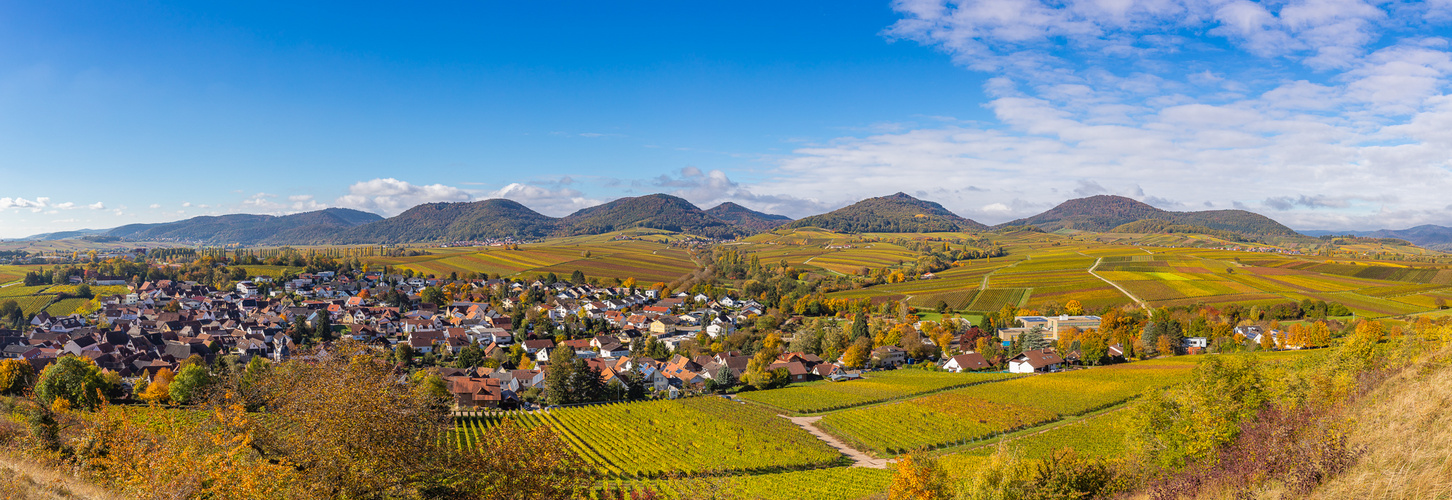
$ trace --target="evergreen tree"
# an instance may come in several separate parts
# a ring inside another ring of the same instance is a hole
[[[572,385],[576,379],[574,375],[574,362],[576,358],[573,349],[566,345],[560,344],[550,352],[549,365],[545,380],[545,396],[547,403],[552,405],[567,404],[575,402],[573,398],[575,391]]]
[[[1043,349],[1051,346],[1051,342],[1045,338],[1043,326],[1035,326],[1028,331],[1021,335],[1020,344],[1023,351]]]
[[[852,335],[851,339],[855,340],[859,338],[868,337],[869,335],[868,327],[866,319],[867,314],[864,312],[859,312],[856,316],[852,324],[851,329]]]

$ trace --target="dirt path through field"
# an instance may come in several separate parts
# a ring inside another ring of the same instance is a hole
[[[1087,271],[1092,275],[1117,289],[1122,293],[1129,298],[1146,311],[1150,310],[1146,303],[1141,300],[1130,293],[1124,288],[1117,284],[1097,274],[1095,271],[1102,261],[1102,257],[1096,259],[1095,264]]]
[[[890,461],[886,459],[874,458],[863,452],[849,446],[818,428],[813,424],[822,418],[821,416],[805,417],[797,417],[781,416],[806,430],[819,439],[851,458],[854,462],[852,467],[862,467],[886,469]]]

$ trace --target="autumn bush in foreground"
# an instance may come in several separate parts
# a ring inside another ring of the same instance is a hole
[[[546,427],[523,429],[507,424],[473,449],[459,450],[446,438],[449,427],[448,405],[431,392],[400,381],[392,366],[363,345],[341,342],[325,353],[315,353],[209,385],[207,390],[190,395],[206,402],[195,409],[150,408],[139,410],[102,406],[96,413],[71,410],[56,412],[35,403],[20,403],[34,419],[28,438],[12,443],[12,448],[25,447],[54,465],[71,468],[131,498],[253,498],[355,498],[563,499],[580,497],[594,483],[589,469]]]

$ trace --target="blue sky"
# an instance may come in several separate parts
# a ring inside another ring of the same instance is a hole
[[[1303,229],[1361,229],[1452,222],[1443,193],[1451,187],[1450,2],[1368,4],[1341,0],[1266,3],[1141,1],[1053,2],[994,0],[974,2],[464,2],[420,4],[399,11],[396,4],[0,3],[0,237],[236,212],[285,213],[340,205],[391,215],[417,203],[508,197],[555,216],[621,196],[667,191],[708,207],[725,200],[797,217],[900,190],[939,202],[965,216],[992,224],[1035,213],[1070,198],[1101,193],[1124,194],[1170,210],[1245,207]]]

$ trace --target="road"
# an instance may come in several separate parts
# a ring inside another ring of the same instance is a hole
[[[1102,261],[1102,257],[1096,259],[1095,264],[1087,271],[1092,275],[1117,289],[1126,296],[1136,302],[1140,307],[1146,311],[1151,311],[1147,304],[1130,293],[1125,289],[1119,285],[1097,274],[1095,271]]]

